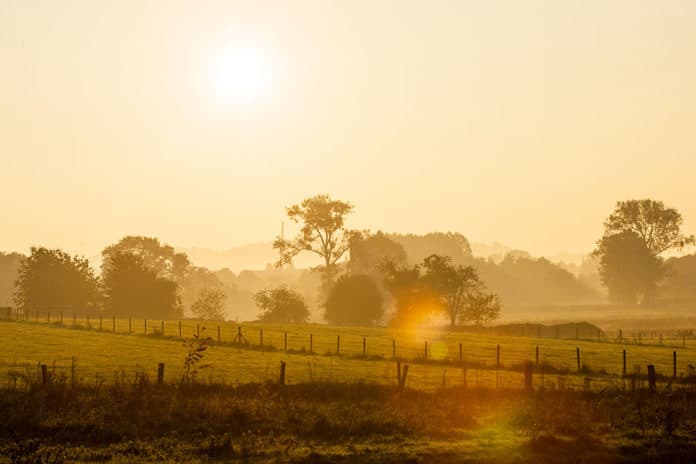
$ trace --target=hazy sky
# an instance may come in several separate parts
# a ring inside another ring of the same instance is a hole
[[[220,248],[270,240],[279,232],[285,206],[320,192],[353,202],[357,210],[348,225],[397,232],[460,231],[475,241],[498,241],[539,254],[590,250],[616,200],[647,197],[659,198],[684,213],[688,233],[696,232],[696,4],[692,1],[313,1],[62,1],[0,0],[0,250],[26,250],[32,243],[60,247],[90,255],[127,234],[155,235],[174,245]]]

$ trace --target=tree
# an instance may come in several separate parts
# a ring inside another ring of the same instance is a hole
[[[326,289],[330,288],[336,273],[336,265],[349,248],[351,238],[355,233],[346,229],[344,225],[345,216],[353,211],[353,206],[346,202],[333,200],[327,195],[319,195],[303,200],[301,204],[287,208],[287,217],[294,222],[302,225],[299,233],[293,240],[286,240],[282,237],[277,237],[272,245],[279,253],[278,267],[292,263],[292,259],[300,253],[306,251],[314,253],[324,261],[323,271],[324,285]]]
[[[191,306],[191,310],[194,315],[200,319],[221,321],[225,319],[225,308],[227,297],[225,293],[219,289],[209,288],[205,288],[199,292],[198,297]]]
[[[179,319],[182,315],[182,310],[177,291],[177,283],[167,278],[159,276],[157,271],[148,265],[143,257],[127,252],[117,252],[110,255],[109,259],[102,265],[102,282],[107,310],[116,316],[125,317],[140,317],[154,319]]]
[[[174,281],[179,282],[186,276],[190,269],[190,263],[186,253],[177,253],[172,246],[160,243],[159,239],[151,237],[135,236],[126,236],[117,243],[106,248],[102,251],[103,261],[102,267],[109,265],[109,260],[115,256],[122,253],[128,253],[140,257],[144,265],[156,272],[157,276]]]
[[[254,296],[254,300],[257,306],[263,310],[259,315],[259,320],[264,322],[284,324],[298,324],[307,322],[310,315],[309,311],[301,295],[294,290],[285,286],[281,286],[274,289],[268,289],[257,292]]]
[[[87,259],[71,255],[59,249],[49,249],[42,247],[32,247],[30,256],[20,264],[15,288],[14,301],[17,307],[26,315],[28,311],[46,311],[62,309],[77,310],[84,310],[95,307],[98,303],[98,290],[97,281]]]
[[[447,313],[452,327],[456,325],[457,317],[461,317],[466,306],[472,302],[468,301],[479,291],[482,285],[475,270],[471,266],[451,265],[451,258],[438,255],[431,255],[424,260],[425,278],[428,283],[439,296],[441,301],[441,305]]]
[[[6,253],[0,252],[0,307],[7,306],[11,306],[15,287],[15,282],[18,277],[18,272],[21,264],[27,258],[23,255],[18,253]]]
[[[365,275],[344,275],[337,280],[334,286],[330,291],[325,306],[325,320],[333,325],[364,326],[373,326],[382,320],[384,312],[384,301],[382,293],[372,277]]]
[[[625,231],[611,235],[606,235],[599,241],[597,250],[595,252],[599,259],[599,272],[602,283],[608,288],[610,300],[618,303],[635,304],[640,297],[645,301],[649,301],[653,295],[656,284],[663,275],[663,268],[661,259],[648,248],[643,238],[633,231]]]
[[[409,264],[417,264],[423,262],[424,259],[434,254],[450,257],[454,264],[464,264],[470,260],[472,256],[472,250],[469,242],[463,234],[449,232],[445,233],[439,232],[434,232],[423,235],[405,234],[389,234],[387,237],[403,246],[407,254]]]
[[[463,311],[460,318],[467,321],[472,321],[475,325],[480,326],[487,322],[494,320],[498,318],[501,310],[501,305],[498,296],[492,293],[488,293],[478,290],[470,294],[466,300]]]
[[[355,233],[351,240],[350,247],[350,260],[348,264],[349,271],[354,274],[373,274],[379,271],[382,264],[388,260],[398,265],[405,264],[407,260],[406,252],[403,246],[390,238],[379,230],[376,234],[363,233]]]
[[[387,260],[380,267],[384,275],[384,285],[391,295],[394,301],[395,311],[390,323],[395,326],[411,328],[420,325],[438,304],[438,297],[425,282],[421,275],[420,265],[397,264],[392,261]]]
[[[696,237],[683,235],[681,231],[683,220],[681,215],[676,209],[666,208],[663,202],[646,199],[640,200],[618,201],[614,211],[605,223],[605,236],[617,234],[624,232],[633,232],[638,236],[653,255],[657,256],[671,249],[680,249],[687,245],[696,243]]]

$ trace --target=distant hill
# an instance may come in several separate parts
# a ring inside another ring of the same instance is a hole
[[[177,248],[177,251],[186,253],[193,264],[197,266],[202,266],[212,270],[227,268],[235,272],[239,272],[243,270],[263,270],[273,266],[278,258],[278,254],[272,247],[272,243],[268,242],[238,246],[223,250],[193,247],[189,248]],[[320,263],[311,255],[300,255],[295,261],[295,268],[305,268],[315,266]]]

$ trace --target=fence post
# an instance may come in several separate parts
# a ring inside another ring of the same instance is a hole
[[[63,313],[61,310],[60,317],[60,323],[62,326],[63,322]]]
[[[655,366],[651,364],[647,366],[648,374],[649,389],[651,392],[655,392],[656,388],[656,377]]]
[[[392,341],[392,355],[393,359],[396,359],[396,342],[394,338]]]
[[[399,382],[399,386],[400,390],[403,390],[405,386],[408,372],[409,368],[409,364],[403,365],[403,369],[401,377]]]
[[[76,318],[76,313],[74,313],[73,318],[73,327],[76,327],[77,323],[76,322],[77,316]]]
[[[362,343],[363,349],[363,356],[366,356],[366,337],[363,337],[363,345]]]
[[[625,348],[623,351],[623,368],[622,373],[623,377],[626,377],[627,373],[626,353],[626,352]]]
[[[530,391],[532,390],[532,384],[533,366],[531,361],[530,361],[525,364],[525,373],[524,371],[525,379],[524,378],[525,385],[525,390]]]
[[[285,384],[285,376],[286,366],[286,362],[282,361],[281,360],[280,367],[280,373],[279,384],[280,386],[284,386]]]
[[[459,361],[462,362],[463,360],[462,343],[459,343]]]
[[[673,378],[676,378],[677,376],[677,352],[675,351],[673,351]]]
[[[182,324],[181,320],[179,320],[178,325],[178,337],[181,338],[182,334]]]
[[[287,337],[287,332],[288,331],[284,332],[284,351],[287,352],[287,341],[288,335]]]
[[[496,349],[496,366],[500,366],[500,346],[501,345],[497,344]]]
[[[164,336],[165,334],[164,329],[165,331],[165,324],[163,319],[161,322],[161,336]]]
[[[99,330],[102,331],[103,329],[103,315],[100,314],[99,321]]]
[[[50,324],[50,310],[47,314],[47,323]]]
[[[312,353],[313,353],[313,334],[310,333],[309,346],[309,352]]]
[[[424,360],[428,361],[427,360],[428,358],[428,343],[426,340],[424,343]]]
[[[132,321],[131,317],[129,317],[128,322],[128,334],[130,335],[132,332]]]
[[[91,328],[90,321],[89,313],[87,313],[86,324],[87,328]]]
[[[112,316],[112,332],[116,333],[116,320],[115,316],[116,315]]]
[[[147,319],[144,319],[144,334],[147,335]]]
[[[164,372],[165,364],[161,362],[158,364],[157,377],[157,381],[158,385],[162,385],[163,384],[164,376]]]
[[[36,323],[40,322],[39,321],[39,311],[36,311]]]
[[[263,328],[260,328],[260,334],[259,332],[260,340],[260,346],[263,346]]]
[[[48,381],[48,376],[47,365],[45,364],[41,364],[41,369],[42,385],[47,385]]]
[[[217,338],[219,344],[221,340],[220,326],[218,323],[217,328]]]
[[[578,347],[576,347],[576,351],[577,367],[579,373],[581,370],[580,352],[580,348]]]
[[[339,355],[340,353],[340,335],[337,335],[336,350],[336,354]]]
[[[536,349],[536,364],[539,365],[539,347],[537,344]]]
[[[623,330],[619,329],[619,342],[621,343],[623,340],[622,331]]]

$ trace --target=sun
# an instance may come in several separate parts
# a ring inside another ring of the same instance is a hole
[[[217,99],[225,103],[249,105],[263,103],[271,98],[273,71],[268,53],[262,49],[247,45],[232,46],[222,50],[212,58],[209,70],[210,83]]]

